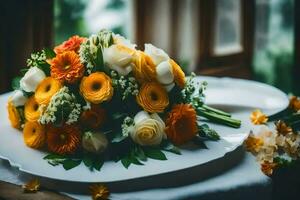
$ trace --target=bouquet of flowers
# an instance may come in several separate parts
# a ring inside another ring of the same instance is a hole
[[[241,125],[240,120],[232,119],[230,114],[205,105],[205,96],[203,92],[206,87],[207,83],[195,83],[194,74],[187,78],[179,65],[162,50],[150,44],[145,44],[145,51],[137,50],[135,45],[123,37],[106,30],[101,30],[98,34],[92,35],[88,38],[73,36],[53,49],[45,49],[40,52],[33,53],[27,61],[27,67],[20,71],[22,76],[15,78],[13,82],[14,93],[9,99],[7,108],[12,127],[22,130],[25,144],[29,147],[44,150],[50,153],[43,158],[53,165],[62,165],[67,170],[77,166],[82,162],[91,169],[99,170],[106,159],[120,161],[127,168],[132,164],[142,165],[149,158],[163,160],[167,159],[163,151],[167,151],[180,154],[178,146],[190,141],[219,140],[219,135],[206,124],[200,123],[200,117],[204,117],[212,121],[237,128]]]
[[[247,139],[244,141],[246,149],[254,155],[259,163],[260,163],[262,172],[269,176],[273,175],[274,171],[280,168],[289,166],[295,164],[299,161],[300,155],[300,98],[293,96],[290,99],[290,104],[288,108],[284,111],[280,113],[273,116],[268,117],[259,110],[254,111],[251,115],[251,120],[253,124],[257,125],[261,125],[260,130],[256,133],[251,132]],[[267,126],[267,121],[275,121],[274,126],[271,125]]]

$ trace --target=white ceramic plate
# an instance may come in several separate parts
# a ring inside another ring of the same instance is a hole
[[[224,109],[231,112],[235,118],[240,118],[243,122],[241,128],[237,129],[230,128],[214,124],[209,125],[217,131],[221,136],[220,142],[206,142],[208,149],[182,149],[182,155],[175,155],[170,153],[166,153],[168,161],[160,161],[149,159],[144,166],[139,166],[133,165],[126,169],[120,163],[110,162],[106,162],[100,172],[92,172],[82,164],[72,170],[66,171],[60,166],[53,167],[43,160],[45,153],[26,147],[23,141],[22,133],[10,127],[6,112],[6,102],[8,98],[8,94],[0,96],[0,158],[8,160],[12,166],[18,167],[20,171],[43,177],[60,180],[79,182],[116,182],[174,172],[205,164],[210,161],[221,158],[227,153],[232,151],[242,144],[244,140],[247,136],[251,127],[249,120],[249,113],[255,108],[261,109],[269,114],[273,114],[282,110],[287,107],[288,103],[287,96],[279,90],[273,87],[258,82],[227,78],[198,77],[199,80],[205,80],[209,83],[207,93],[207,103]]]

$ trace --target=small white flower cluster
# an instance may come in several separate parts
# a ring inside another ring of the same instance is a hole
[[[46,54],[44,50],[43,50],[40,52],[32,53],[30,58],[28,59],[27,60],[27,66],[30,67],[36,67],[40,64],[39,63],[46,60]]]
[[[122,130],[122,134],[124,137],[128,137],[130,133],[131,133],[134,126],[134,122],[133,118],[127,116],[123,121],[122,125],[121,126]]]
[[[138,84],[135,78],[133,77],[118,76],[117,72],[113,71],[111,71],[111,74],[113,86],[120,90],[120,91],[122,95],[122,100],[124,100],[130,95],[137,96],[139,92],[138,88]]]
[[[65,110],[70,110],[70,112],[68,115],[67,119],[66,124],[71,124],[78,121],[79,117],[81,113],[82,109],[80,104],[76,103],[76,98],[74,94],[70,93],[69,88],[65,86],[59,90],[51,99],[49,104],[41,116],[39,120],[40,123],[42,124],[55,123],[57,119],[56,114],[57,116],[57,112],[62,112]]]

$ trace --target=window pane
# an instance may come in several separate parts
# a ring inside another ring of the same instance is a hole
[[[223,55],[241,52],[242,51],[241,38],[241,30],[242,26],[241,17],[241,0],[216,0],[216,14],[215,29],[214,54],[219,55]]]
[[[126,36],[130,38],[132,35],[132,24],[133,20],[131,19],[132,13],[131,6],[132,8],[132,0],[55,0],[55,10],[54,15],[55,19],[54,24],[55,42],[56,44],[60,43],[65,40],[69,37],[76,34],[83,36],[87,36],[93,33],[97,33],[98,31],[104,28],[109,29],[115,32]]]

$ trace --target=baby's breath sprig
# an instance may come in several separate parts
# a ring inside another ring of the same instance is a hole
[[[126,117],[125,117],[121,126],[122,130],[122,136],[124,137],[128,137],[133,128],[134,124],[134,122],[133,118],[132,118],[128,116]]]
[[[42,50],[42,51],[34,53],[33,52],[28,60],[27,58],[27,66],[30,67],[37,67],[41,64],[39,63],[46,61],[46,54],[44,50]]]
[[[127,99],[130,96],[134,96],[138,95],[139,90],[138,89],[138,84],[135,78],[134,77],[130,77],[120,76],[115,71],[111,71],[111,75],[112,81],[114,88],[120,92],[123,100]]]
[[[75,95],[71,93],[70,92],[68,87],[65,86],[59,90],[51,99],[49,104],[41,116],[39,120],[40,124],[45,124],[52,123],[59,124],[65,119],[66,119],[65,123],[70,125],[78,121],[80,115],[82,110],[82,106],[78,103],[77,103]]]

